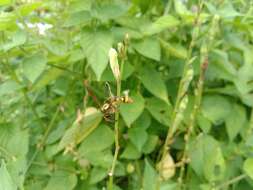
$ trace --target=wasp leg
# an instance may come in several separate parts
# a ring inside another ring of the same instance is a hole
[[[107,118],[106,117],[104,118],[106,122],[113,123],[115,122],[115,119]]]
[[[106,122],[114,123],[115,121],[115,120],[112,114],[106,114],[105,113],[104,118]]]

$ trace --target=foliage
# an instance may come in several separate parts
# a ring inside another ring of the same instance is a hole
[[[0,0],[0,114],[0,190],[32,189],[91,190],[105,189],[112,190],[170,190],[179,189],[214,190],[223,189],[232,190],[253,189],[253,160],[252,156],[253,140],[253,64],[252,57],[253,45],[253,4],[251,0],[146,0],[60,0],[56,1]],[[128,89],[133,102],[128,104],[122,103],[116,113],[116,121],[106,122],[99,108],[109,95],[105,90],[105,82],[109,83],[113,94],[122,95],[123,91]],[[118,52],[118,64],[113,72],[109,64],[109,51],[113,46]],[[120,72],[115,81],[115,73]]]

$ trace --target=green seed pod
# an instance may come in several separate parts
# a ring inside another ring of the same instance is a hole
[[[176,115],[174,123],[174,127],[172,127],[176,130],[177,128],[180,124],[183,119],[184,115],[184,112],[188,104],[188,97],[186,94],[181,101],[179,105],[178,111]]]
[[[194,72],[192,67],[190,64],[190,67],[187,71],[185,76],[182,82],[182,88],[180,94],[181,92],[180,97],[180,98],[186,93],[191,82],[193,78]]]

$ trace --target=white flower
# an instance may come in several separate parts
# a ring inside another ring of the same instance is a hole
[[[46,35],[46,30],[47,30],[53,27],[51,24],[37,23],[38,30],[40,35]]]
[[[51,28],[53,27],[53,25],[45,23],[33,23],[35,24],[31,23],[26,23],[27,27],[33,29],[33,28],[37,29],[39,34],[44,36],[46,35],[46,31]]]

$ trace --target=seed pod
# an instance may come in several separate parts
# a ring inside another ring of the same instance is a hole
[[[178,111],[175,118],[174,125],[175,125],[174,129],[176,130],[177,128],[180,124],[184,117],[184,112],[187,106],[188,102],[188,97],[186,94],[181,101],[179,106]]]
[[[112,70],[114,76],[117,81],[121,80],[120,79],[120,72],[119,67],[117,55],[118,57],[118,55],[117,51],[113,48],[112,47],[109,51],[109,58],[110,66]]]
[[[193,78],[194,74],[194,73],[193,69],[191,65],[189,65],[189,69],[187,70],[186,74],[183,79],[182,84],[182,89],[180,93],[181,93],[180,96],[180,98],[186,93]]]
[[[163,160],[162,159],[158,165],[158,168],[161,173],[162,180],[167,180],[171,178],[175,175],[175,164],[173,159],[169,153],[167,154],[166,155]]]

